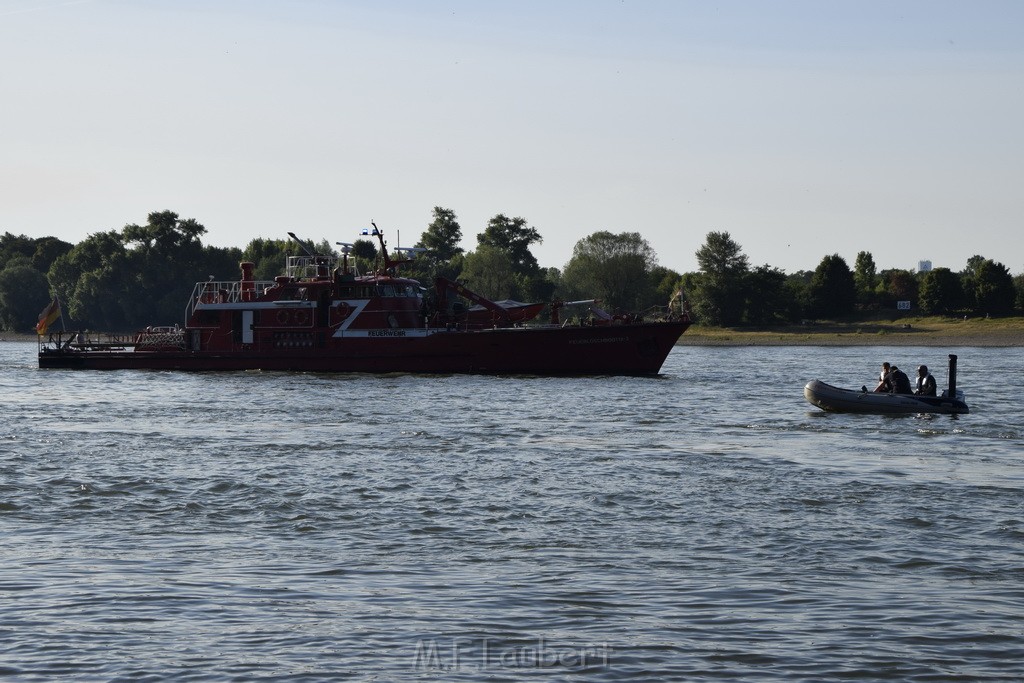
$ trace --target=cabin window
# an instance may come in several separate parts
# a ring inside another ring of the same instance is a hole
[[[379,287],[380,296],[385,297],[395,297],[395,292],[393,286],[389,284],[384,284]]]

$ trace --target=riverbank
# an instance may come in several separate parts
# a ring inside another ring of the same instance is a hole
[[[37,335],[33,334],[26,334],[4,331],[0,331],[0,342],[35,342],[37,339]]]
[[[987,319],[904,318],[896,321],[875,321],[848,323],[822,322],[757,330],[718,328],[695,325],[683,335],[678,344],[694,346],[919,346],[953,348],[958,347],[1024,347],[1024,318]]]

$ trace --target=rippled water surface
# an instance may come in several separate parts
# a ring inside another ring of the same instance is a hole
[[[866,416],[825,414],[802,400],[802,385],[814,377],[843,386],[870,384],[882,359],[909,368],[926,361],[945,383],[944,349],[676,347],[659,378],[578,378],[326,375],[271,373],[72,372],[35,369],[35,344],[0,343],[0,675],[22,679],[545,680],[843,679],[940,680],[1024,678],[1024,440],[1020,405],[1024,358],[1021,349],[957,349],[970,416]]]

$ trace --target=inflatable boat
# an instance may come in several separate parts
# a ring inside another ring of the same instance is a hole
[[[826,411],[833,412],[889,414],[923,413],[966,414],[970,412],[965,400],[964,392],[956,389],[956,355],[949,354],[949,387],[936,396],[929,396],[869,391],[865,388],[853,390],[836,387],[817,380],[810,381],[804,388],[804,396],[808,402]]]

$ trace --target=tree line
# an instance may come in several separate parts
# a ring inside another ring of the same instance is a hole
[[[825,256],[815,271],[789,274],[768,265],[751,268],[740,246],[725,232],[710,232],[696,254],[700,270],[683,274],[659,264],[657,255],[640,233],[597,231],[579,240],[564,268],[541,267],[530,248],[542,242],[542,235],[523,218],[496,214],[476,236],[476,249],[467,253],[460,245],[464,236],[454,210],[434,206],[431,220],[415,244],[424,252],[402,268],[402,274],[429,285],[438,274],[460,282],[493,300],[547,301],[598,298],[607,309],[638,312],[665,304],[680,290],[700,323],[730,326],[760,326],[795,322],[807,318],[838,318],[860,309],[895,308],[897,301],[908,301],[925,313],[947,314],[980,313],[1002,315],[1024,307],[1024,276],[1012,277],[1004,265],[977,255],[969,258],[965,270],[955,273],[944,267],[922,274],[896,269],[878,272],[870,253],[860,252],[852,270],[839,255]],[[0,236],[0,329],[31,332],[39,313],[53,295],[60,297],[66,317],[75,328],[124,332],[147,325],[183,322],[185,303],[197,281],[236,279],[239,261],[254,262],[256,280],[270,280],[282,273],[287,256],[304,252],[292,239],[254,238],[244,249],[212,247],[201,243],[207,229],[195,219],[183,219],[171,211],[149,213],[145,224],[126,224],[122,229],[93,233],[76,245],[52,237],[32,238],[7,232]],[[363,273],[381,267],[377,244],[369,239],[356,239],[350,257]],[[322,239],[312,247],[319,253],[339,255],[328,240]]]
[[[814,271],[801,271],[791,274],[767,265],[751,268],[739,244],[726,232],[711,232],[696,254],[700,271],[683,275],[682,288],[691,293],[691,305],[700,321],[708,324],[726,326],[764,326],[793,323],[808,319],[840,319],[860,311],[896,310],[900,302],[925,315],[1008,315],[1024,310],[1024,275],[1012,276],[1006,265],[979,255],[968,257],[965,268],[957,273],[946,267],[916,273],[905,269],[878,270],[871,253],[863,250],[857,254],[853,269],[839,254],[825,255]]]

